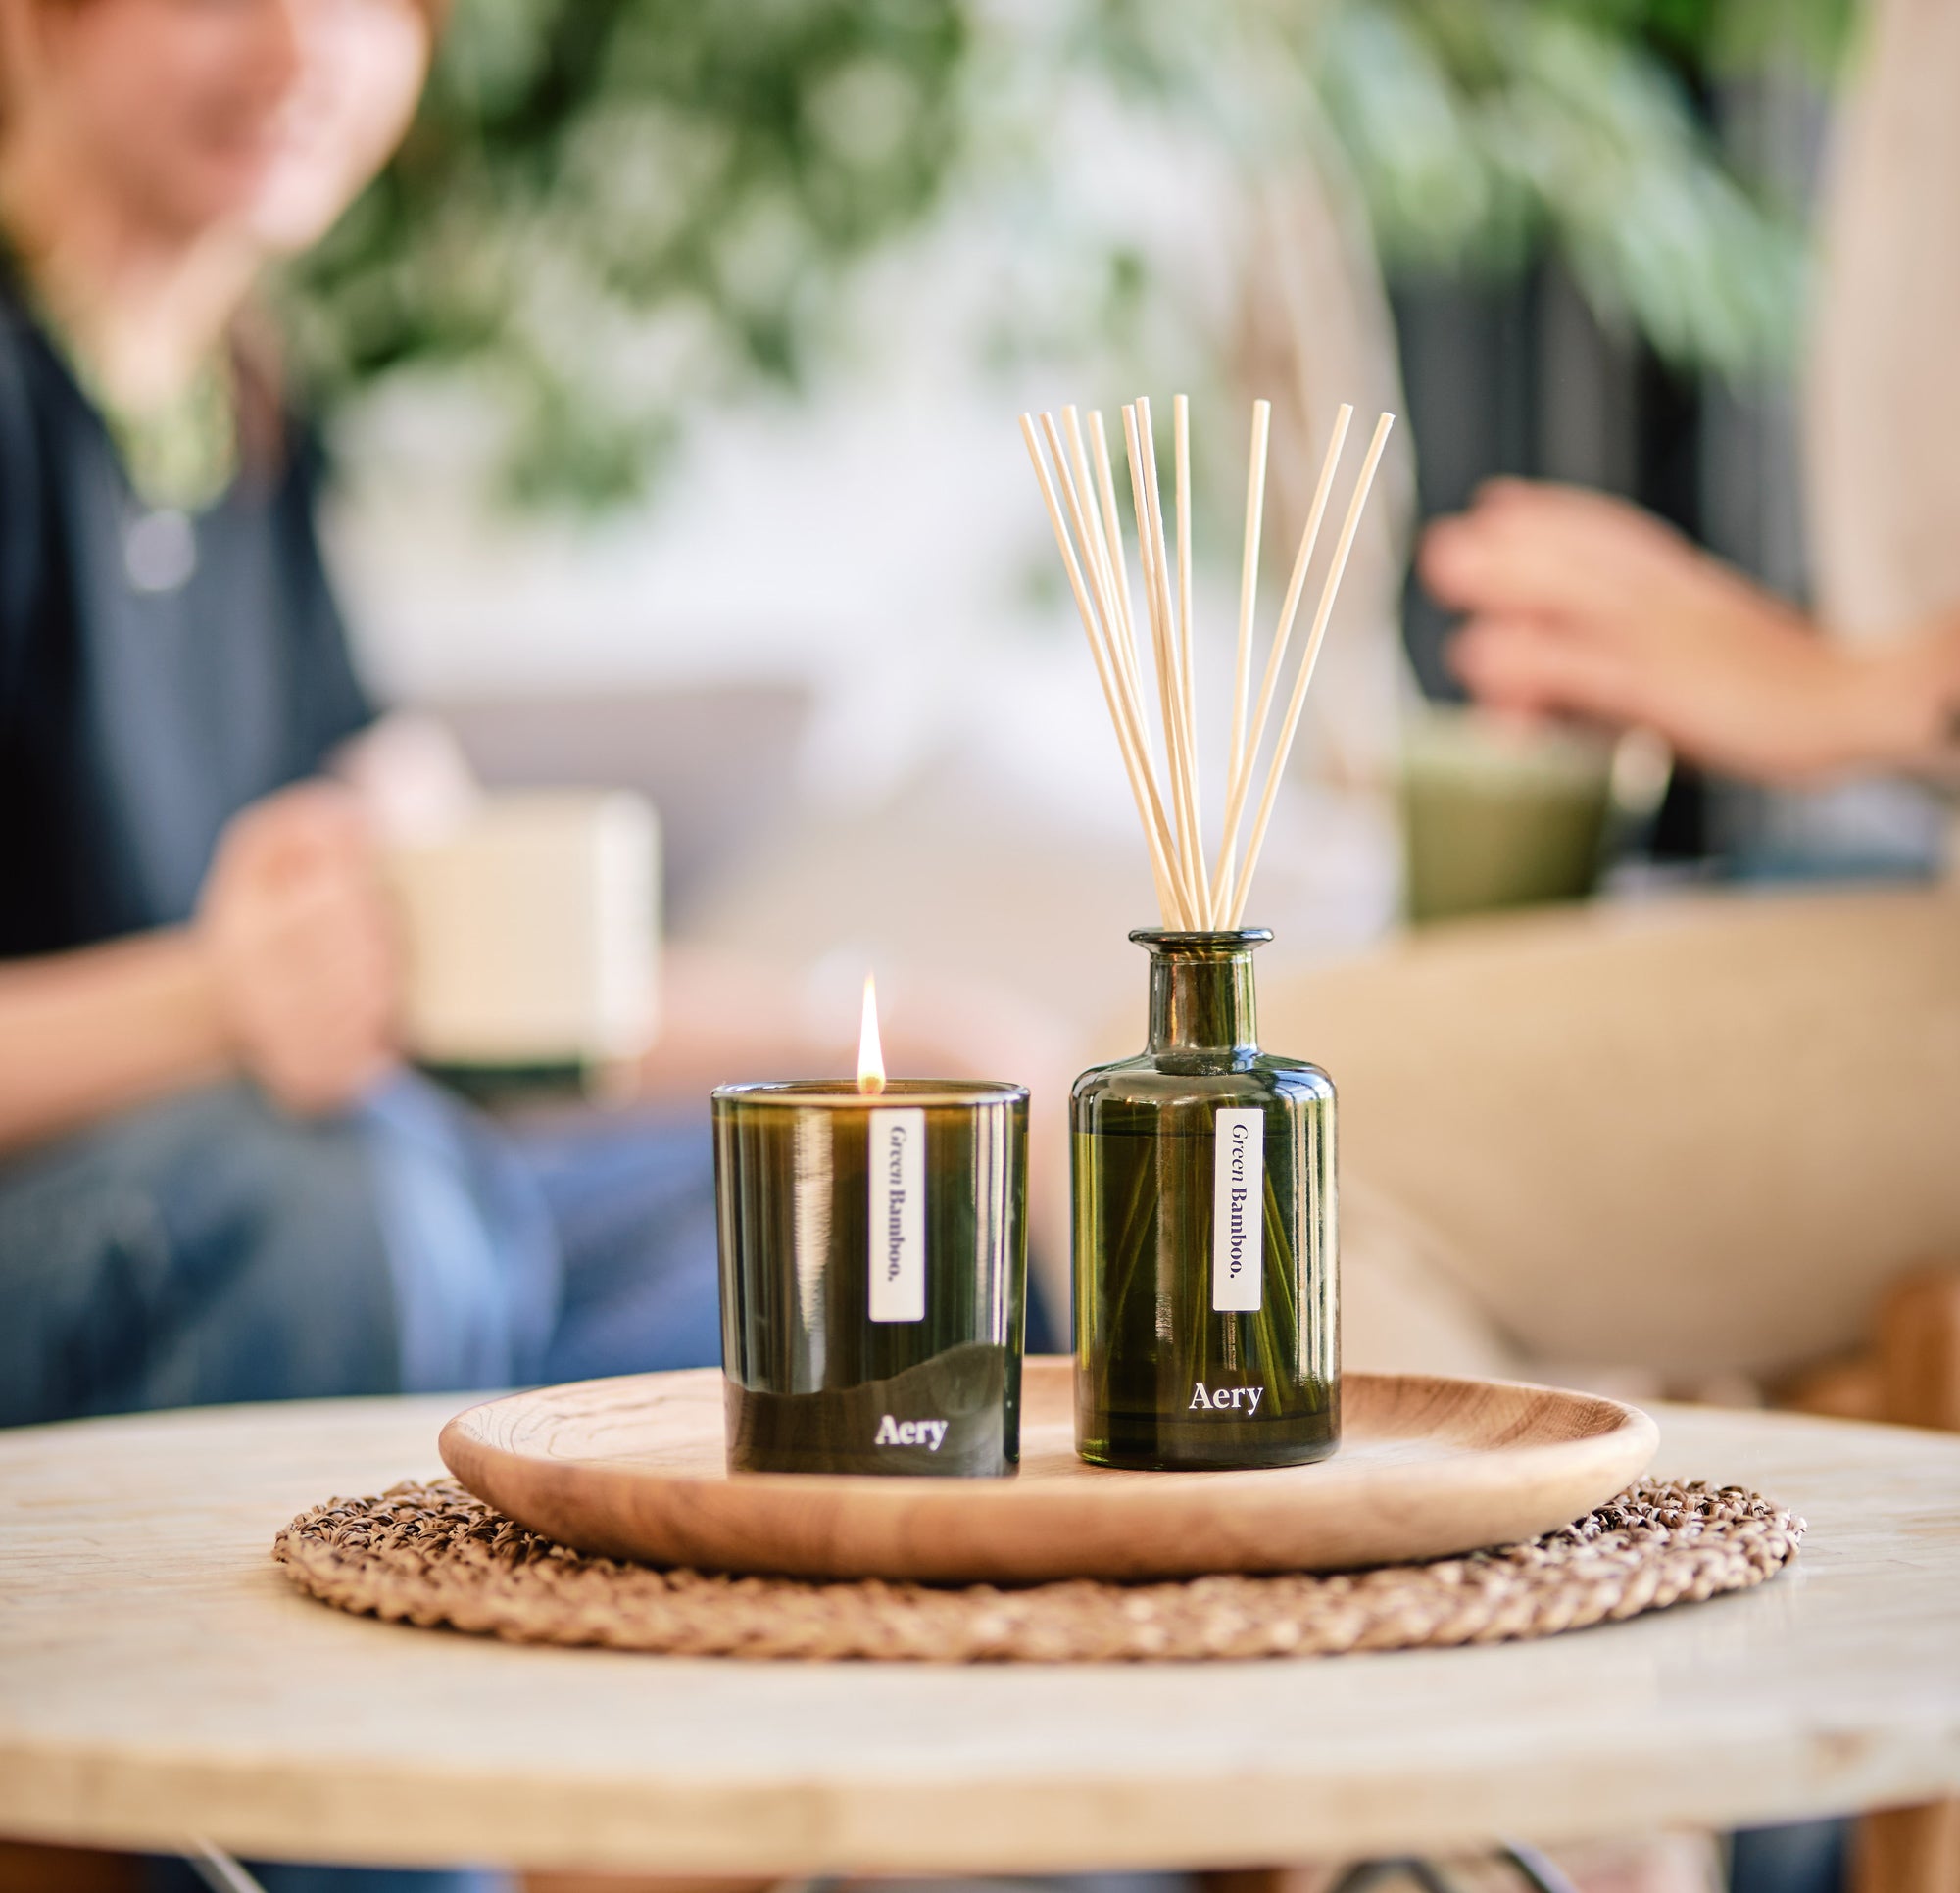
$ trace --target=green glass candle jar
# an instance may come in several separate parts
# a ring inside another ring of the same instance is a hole
[[[897,1079],[873,1094],[840,1081],[730,1085],[713,1092],[727,1447],[730,1470],[967,1477],[1010,1475],[1017,1465],[1025,1281],[1027,1092],[1019,1086]]]
[[[1328,1456],[1339,1442],[1335,1088],[1319,1067],[1259,1050],[1251,953],[1271,933],[1250,929],[1227,932],[1136,931],[1129,937],[1150,949],[1150,1044],[1143,1055],[1085,1072],[1072,1090],[1076,1449],[1092,1463],[1148,1469],[1218,1469],[1297,1464]]]

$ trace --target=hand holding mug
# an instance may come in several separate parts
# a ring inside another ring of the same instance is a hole
[[[395,916],[369,825],[356,797],[338,785],[312,781],[276,793],[244,809],[225,829],[201,895],[196,929],[208,956],[220,1016],[237,1057],[276,1101],[297,1114],[323,1114],[349,1105],[395,1062],[402,971]]]

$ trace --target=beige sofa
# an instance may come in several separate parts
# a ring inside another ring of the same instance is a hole
[[[1942,889],[1827,894],[1713,895],[1470,922],[1423,933],[1360,960],[1268,984],[1262,994],[1261,1040],[1322,1061],[1338,1081],[1343,1138],[1345,1356],[1351,1366],[1548,1367],[1584,1375],[1637,1367],[1677,1387],[1734,1374],[1773,1383],[1864,1337],[1886,1288],[1917,1264],[1960,1258],[1960,896]]]

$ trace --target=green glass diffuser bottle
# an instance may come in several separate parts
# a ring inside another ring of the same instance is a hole
[[[1143,1055],[1083,1073],[1072,1093],[1077,1451],[1106,1466],[1189,1470],[1308,1463],[1333,1453],[1339,1438],[1334,1085],[1317,1066],[1261,1052],[1256,1040],[1252,950],[1272,937],[1267,930],[1152,931],[1129,936],[1150,950],[1150,1044]]]
[[[1148,398],[1122,410],[1143,600],[1132,588],[1101,414],[1022,414],[1020,428],[1082,623],[1144,834],[1164,927],[1130,935],[1152,952],[1149,1048],[1140,1056],[1083,1074],[1072,1092],[1076,1446],[1091,1463],[1145,1469],[1232,1469],[1306,1463],[1332,1454],[1339,1438],[1334,1089],[1316,1066],[1260,1052],[1256,1038],[1251,952],[1272,936],[1242,924],[1321,647],[1395,416],[1379,415],[1333,547],[1290,688],[1283,688],[1292,638],[1353,410],[1340,406],[1255,695],[1250,688],[1270,404],[1253,404],[1223,822],[1211,846],[1203,819],[1195,648],[1188,401],[1174,399],[1175,565]],[[1161,776],[1151,731],[1162,728]]]

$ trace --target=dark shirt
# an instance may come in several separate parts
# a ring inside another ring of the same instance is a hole
[[[154,514],[133,492],[107,428],[4,274],[0,274],[0,958],[58,951],[188,919],[222,825],[251,801],[318,771],[330,749],[370,720],[321,562],[313,522],[318,457],[296,425],[270,472],[243,471],[216,503],[189,518]]]

